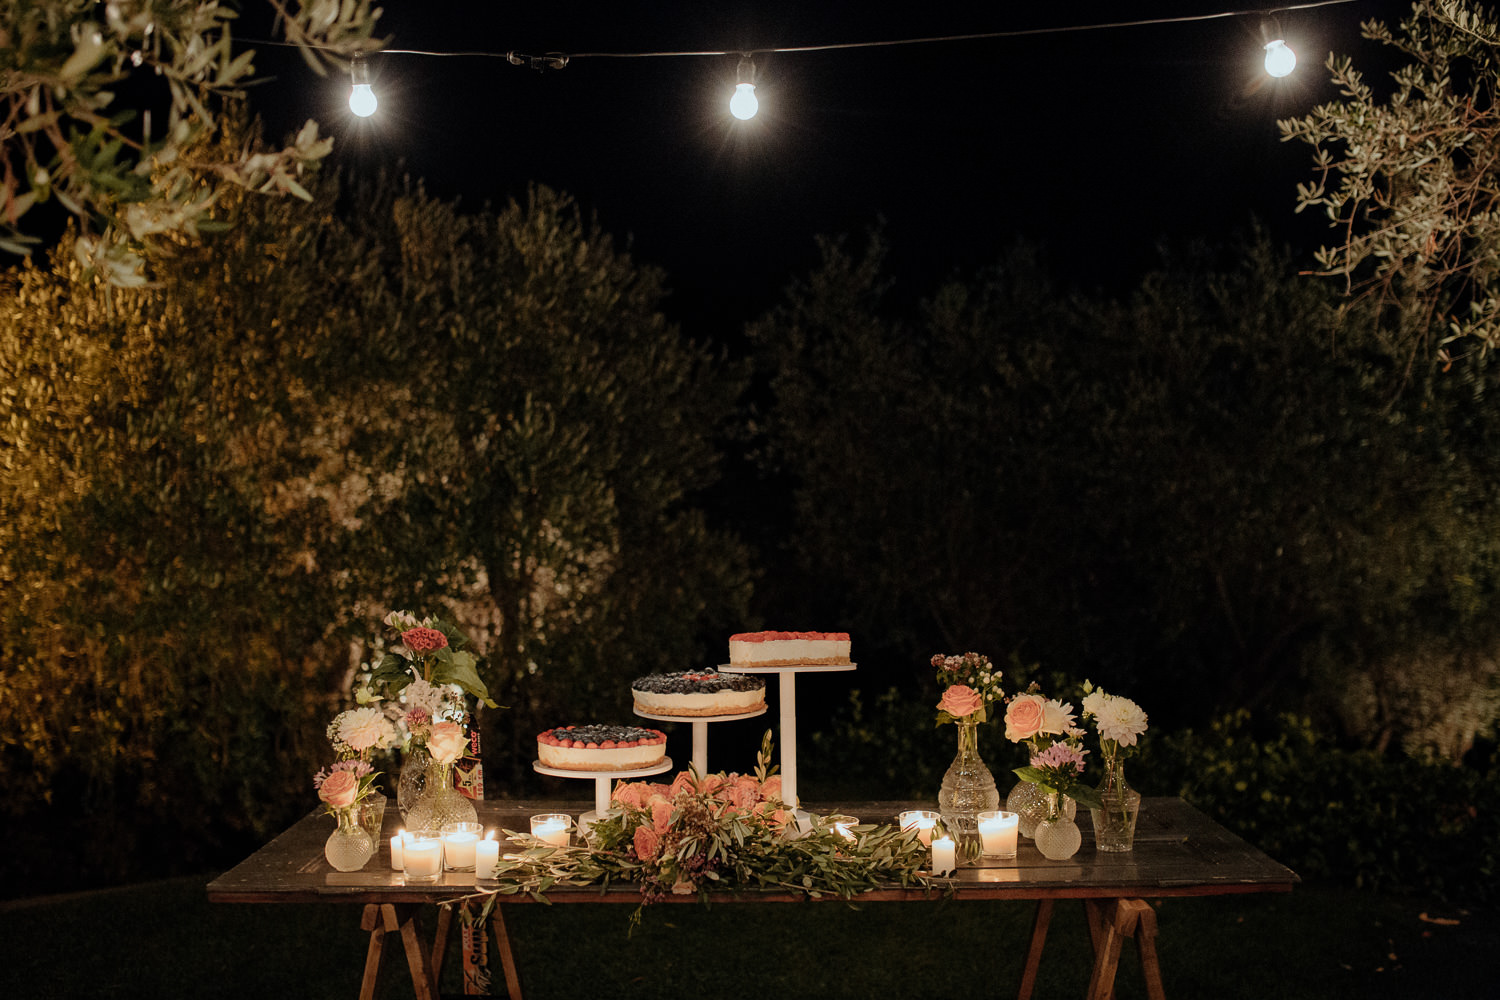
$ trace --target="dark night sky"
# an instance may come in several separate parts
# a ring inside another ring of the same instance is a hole
[[[279,75],[256,99],[276,132],[317,116],[358,170],[398,162],[436,193],[476,204],[518,196],[534,180],[570,193],[643,260],[666,268],[675,293],[668,309],[699,334],[723,334],[777,301],[784,286],[816,261],[814,234],[858,233],[884,217],[903,285],[920,295],[942,276],[988,262],[1018,237],[1041,242],[1059,271],[1081,285],[1114,285],[1138,273],[1162,237],[1222,236],[1259,218],[1281,239],[1305,245],[1324,238],[1321,219],[1293,216],[1295,182],[1311,179],[1307,147],[1280,143],[1274,124],[1333,96],[1322,63],[1329,51],[1368,56],[1375,48],[1357,38],[1361,18],[1398,18],[1410,5],[1382,0],[1281,13],[1277,19],[1301,63],[1285,82],[1263,76],[1259,16],[999,39],[758,56],[761,114],[750,124],[734,122],[725,110],[737,57],[576,58],[563,70],[538,72],[494,58],[379,55],[370,64],[382,109],[368,121],[347,114],[347,77],[321,82],[288,53],[267,53],[260,66]],[[746,49],[964,34],[1202,14],[1237,8],[1201,0],[1133,0],[1025,5],[996,3],[816,4],[801,2],[515,3],[490,0],[387,4],[382,31],[397,49],[537,53]]]

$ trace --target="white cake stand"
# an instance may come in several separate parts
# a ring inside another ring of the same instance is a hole
[[[773,673],[780,675],[779,723],[780,745],[780,768],[782,780],[782,801],[795,809],[800,805],[797,790],[795,682],[797,673],[845,672],[854,670],[857,664],[803,664],[772,666],[739,666],[724,664],[719,666],[719,672],[752,674]]]
[[[693,724],[693,741],[692,764],[700,777],[707,774],[707,732],[709,723],[726,722],[754,718],[764,714],[768,710],[764,705],[751,712],[710,716],[679,716],[654,714],[635,709],[635,715],[655,721],[674,722],[689,722]]]
[[[625,770],[607,771],[588,771],[561,769],[544,765],[538,760],[533,761],[533,770],[544,775],[576,779],[592,779],[595,784],[595,813],[601,817],[608,812],[613,782],[618,779],[639,778],[659,774],[672,769],[673,763],[669,757],[664,757],[662,761],[648,767]]]

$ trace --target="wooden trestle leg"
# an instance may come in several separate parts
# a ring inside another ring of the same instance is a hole
[[[497,904],[493,907],[491,921],[498,954],[504,975],[506,990],[511,1000],[522,1000],[521,988],[517,969],[508,933],[503,916],[505,906]]]
[[[1035,985],[1041,956],[1043,951],[1054,904],[1053,899],[1040,899],[1037,904],[1032,933],[1026,957],[1017,1000],[1030,1000]]]
[[[428,948],[421,935],[417,920],[419,906],[411,904],[366,904],[362,916],[361,927],[371,933],[361,987],[360,1000],[373,1000],[378,979],[385,934],[399,932],[406,952],[416,1000],[437,1000],[438,991]]]

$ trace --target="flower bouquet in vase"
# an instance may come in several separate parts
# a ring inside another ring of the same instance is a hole
[[[956,844],[959,859],[973,860],[982,852],[978,828],[978,813],[998,808],[1000,797],[992,774],[978,752],[978,725],[988,719],[987,706],[1004,697],[1000,682],[1002,674],[986,656],[973,652],[960,655],[936,655],[931,659],[942,693],[937,709],[936,725],[955,724],[957,735],[957,754],[942,779],[938,797],[939,811]]]
[[[1091,811],[1097,850],[1105,852],[1127,852],[1132,850],[1141,797],[1126,781],[1123,768],[1124,760],[1135,751],[1138,738],[1147,730],[1147,717],[1138,704],[1127,698],[1111,695],[1085,681],[1084,688],[1083,711],[1085,718],[1091,719],[1099,739],[1104,776],[1096,789],[1101,803]]]
[[[395,641],[370,669],[354,694],[360,705],[373,705],[394,721],[400,731],[405,760],[397,786],[397,803],[406,824],[416,827],[410,816],[417,803],[427,794],[429,782],[437,786],[451,785],[456,758],[440,763],[432,751],[431,738],[439,725],[450,724],[462,728],[470,721],[466,695],[491,708],[497,707],[478,671],[478,658],[466,648],[470,642],[458,628],[433,616],[421,619],[406,611],[392,611],[383,622],[396,633]]]
[[[378,775],[367,761],[354,759],[342,761],[318,772],[314,779],[314,785],[328,812],[335,817],[338,826],[325,843],[325,857],[331,866],[342,873],[360,869],[375,852],[376,839],[360,824],[360,810],[365,801],[373,792],[375,779]]]
[[[1018,693],[1009,700],[1005,714],[1005,737],[1014,743],[1025,743],[1028,749],[1028,760],[1047,749],[1053,742],[1064,739],[1080,740],[1084,733],[1075,724],[1072,705],[1038,694],[1038,687],[1034,682],[1025,693]],[[1018,813],[1020,835],[1034,839],[1036,825],[1049,811],[1046,789],[1034,781],[1023,779],[1012,788],[1006,799],[1006,810]],[[1071,797],[1063,795],[1057,807],[1069,818],[1076,816],[1076,803]]]
[[[1096,792],[1079,781],[1084,769],[1083,730],[1076,726],[1072,705],[1044,697],[1033,690],[1012,698],[1006,713],[1006,736],[1014,742],[1025,742],[1029,750],[1029,764],[1013,772],[1030,788],[1031,799],[1022,802],[1014,791],[1006,806],[1020,814],[1021,832],[1034,840],[1039,851],[1052,860],[1070,858],[1081,846],[1081,833],[1075,824],[1076,802],[1091,805],[1097,801]]]

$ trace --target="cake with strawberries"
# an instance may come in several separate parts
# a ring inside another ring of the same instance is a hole
[[[591,725],[558,727],[540,733],[537,738],[539,763],[550,768],[583,771],[619,771],[650,767],[664,761],[666,748],[666,735],[659,730],[629,726],[595,724]]]
[[[721,673],[711,670],[651,674],[637,679],[631,685],[635,711],[654,716],[706,717],[745,714],[765,708],[765,682],[760,678],[742,674]]]
[[[810,665],[851,665],[849,633],[837,632],[812,632],[765,631],[732,635],[729,641],[730,669],[744,668]]]

